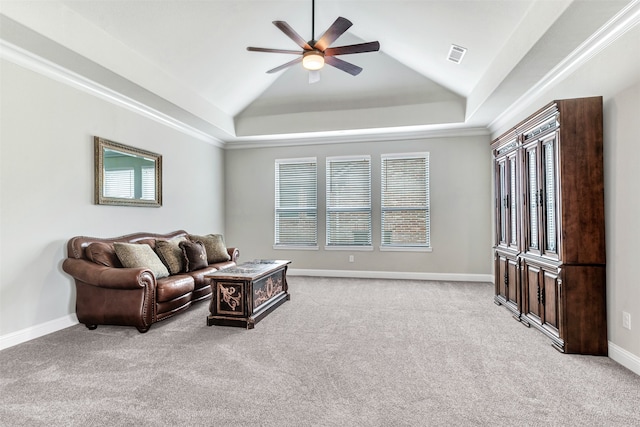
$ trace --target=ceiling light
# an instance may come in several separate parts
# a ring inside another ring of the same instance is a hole
[[[317,70],[321,69],[324,65],[324,55],[322,51],[316,50],[312,50],[304,53],[302,61],[304,68],[311,71]]]

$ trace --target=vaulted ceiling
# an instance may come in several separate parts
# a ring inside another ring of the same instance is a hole
[[[331,46],[379,40],[381,51],[340,57],[365,69],[356,77],[326,65],[320,72],[320,81],[309,85],[308,72],[299,64],[270,75],[265,72],[292,59],[291,55],[246,51],[246,46],[298,49],[294,42],[271,23],[277,20],[285,21],[305,39],[312,39],[312,0],[144,0],[112,1],[100,0],[28,1],[1,0],[0,5],[0,35],[5,43],[23,48],[98,83],[189,124],[215,140],[228,144],[275,139],[318,139],[325,136],[417,133],[437,129],[485,129],[527,92],[613,21],[632,1],[618,0],[315,0],[315,33],[316,39],[339,15],[353,21],[353,26]],[[447,60],[452,43],[468,49],[460,65]]]

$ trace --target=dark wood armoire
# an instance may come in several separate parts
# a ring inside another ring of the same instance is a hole
[[[557,100],[552,102],[492,142],[495,176],[495,303],[504,306],[523,324],[537,328],[551,339],[553,346],[562,352],[597,355],[607,355],[604,195],[602,97]]]

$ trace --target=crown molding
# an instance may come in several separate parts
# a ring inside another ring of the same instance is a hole
[[[4,40],[0,39],[0,58],[4,59],[15,64],[94,96],[148,118],[194,138],[220,147],[224,147],[224,142],[177,119],[96,82]]]
[[[491,134],[486,127],[466,127],[462,124],[455,125],[433,125],[387,129],[378,129],[370,132],[362,131],[347,132],[349,131],[328,132],[321,135],[307,134],[260,136],[254,139],[250,138],[227,142],[225,149],[232,149],[269,148],[273,147],[351,143],[391,142],[439,138],[481,136],[487,136]]]
[[[587,62],[615,41],[640,23],[640,0],[633,0],[596,32],[593,34],[541,79],[521,96],[508,108],[488,125],[489,130],[493,133],[508,126],[520,114],[530,106],[532,101],[537,99]]]

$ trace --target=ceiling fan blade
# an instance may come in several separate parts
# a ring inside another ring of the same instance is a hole
[[[358,75],[363,69],[360,67],[350,63],[337,58],[334,56],[325,56],[325,63],[326,63],[348,73],[354,76]]]
[[[325,56],[329,56],[360,53],[379,51],[380,47],[380,43],[377,41],[373,41],[375,42],[370,42],[358,44],[328,48],[324,52]]]
[[[282,70],[302,61],[302,56],[301,56],[297,58],[284,64],[272,69],[267,71],[267,73],[274,73]]]
[[[311,46],[291,27],[284,21],[273,21],[273,24],[277,27],[297,44],[305,50],[312,50]]]
[[[275,53],[294,54],[302,54],[304,51],[289,50],[281,49],[264,48],[256,47],[247,47],[248,52],[249,51],[260,52]]]
[[[320,81],[320,71],[318,70],[310,70],[309,73],[309,84],[312,84],[317,82]]]
[[[315,44],[314,48],[324,51],[326,49],[349,28],[353,25],[352,22],[347,19],[339,16],[336,20],[325,32],[318,40]]]

